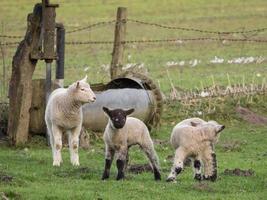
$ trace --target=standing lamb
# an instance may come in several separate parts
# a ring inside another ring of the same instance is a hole
[[[72,165],[77,166],[79,165],[78,147],[79,145],[79,137],[82,125],[82,110],[81,106],[86,103],[93,102],[96,100],[95,95],[87,82],[87,75],[85,78],[70,85],[67,89],[63,88],[59,88],[52,92],[49,98],[46,108],[45,115],[45,119],[47,127],[47,131],[50,138],[50,144],[52,149],[53,159],[53,166],[59,166],[62,161],[61,153],[62,145],[62,137],[63,131],[67,133],[69,138],[68,142],[69,142],[70,157]]]
[[[174,149],[176,149],[175,154],[174,163],[170,173],[166,181],[175,181],[176,177],[183,169],[184,160],[188,157],[194,158],[195,179],[200,180],[204,179],[214,181],[217,179],[217,168],[216,155],[214,149],[214,145],[218,142],[219,134],[225,127],[224,125],[220,125],[215,121],[209,121],[207,122],[199,118],[191,118],[183,121],[177,124],[173,129],[170,141]],[[204,165],[204,177],[201,176],[201,161]]]
[[[125,110],[119,109],[110,110],[104,106],[103,108],[104,112],[108,115],[109,121],[107,125],[103,136],[105,144],[105,168],[103,173],[102,180],[109,179],[110,169],[114,155],[116,152],[117,159],[116,163],[118,171],[117,180],[124,179],[124,170],[127,163],[128,152],[129,148],[133,145],[139,145],[146,154],[152,166],[153,171],[155,180],[160,180],[161,178],[159,168],[159,164],[158,157],[154,149],[154,146],[148,130],[145,124],[140,120],[136,118],[126,116],[134,112],[134,109]]]

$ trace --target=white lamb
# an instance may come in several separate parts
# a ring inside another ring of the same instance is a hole
[[[69,143],[70,157],[72,165],[77,166],[79,165],[78,147],[79,145],[79,137],[82,125],[82,111],[81,106],[86,103],[93,102],[96,100],[95,95],[87,82],[87,76],[82,80],[78,81],[70,85],[67,89],[63,88],[59,88],[52,92],[49,98],[46,108],[45,115],[45,119],[47,127],[48,134],[50,138],[50,144],[52,149],[53,159],[53,166],[59,166],[62,161],[61,153],[62,145],[62,136],[63,132],[67,132],[69,139]]]
[[[140,120],[136,118],[126,116],[134,112],[134,109],[125,110],[119,109],[110,110],[104,106],[103,108],[104,112],[108,115],[109,121],[107,125],[103,136],[105,144],[106,151],[105,152],[105,167],[103,175],[102,180],[109,178],[111,164],[116,152],[117,158],[116,164],[118,171],[117,180],[123,179],[125,166],[127,165],[128,153],[129,148],[133,145],[139,145],[146,154],[152,166],[155,180],[160,180],[161,178],[159,168],[159,164],[158,157],[154,149],[154,146],[148,130],[145,124]]]
[[[166,181],[175,181],[177,175],[183,170],[184,160],[188,157],[192,158],[194,161],[193,165],[195,170],[195,179],[200,180],[204,179],[214,181],[217,179],[217,166],[216,155],[214,150],[214,146],[217,142],[221,131],[226,127],[219,124],[215,121],[209,121],[207,122],[199,118],[191,118],[183,121],[179,123],[174,127],[172,132],[170,141],[174,149],[176,149],[175,154],[174,163],[170,173]],[[201,161],[204,165],[204,177],[201,176]]]

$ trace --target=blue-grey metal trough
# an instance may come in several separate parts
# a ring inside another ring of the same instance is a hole
[[[146,125],[150,128],[159,124],[160,117],[162,110],[162,98],[161,93],[159,89],[153,82],[150,78],[141,74],[133,73],[129,73],[129,72],[111,81],[107,84],[99,87],[93,85],[92,88],[96,95],[96,102],[89,104],[85,104],[83,107],[83,125],[84,127],[94,131],[103,131],[105,128],[108,121],[107,117],[104,113],[102,109],[103,106],[113,109],[117,108],[126,109],[134,108],[135,110],[131,116],[138,118],[146,123]]]

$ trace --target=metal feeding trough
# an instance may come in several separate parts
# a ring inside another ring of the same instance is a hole
[[[94,131],[102,131],[105,129],[108,119],[105,115],[102,109],[103,106],[113,109],[117,108],[126,109],[134,108],[135,110],[131,116],[135,117],[145,122],[148,127],[150,128],[159,124],[160,117],[162,110],[162,96],[160,91],[158,87],[154,84],[152,80],[146,76],[138,73],[127,72],[119,77],[111,81],[105,85],[93,85],[92,88],[96,95],[96,102],[89,104],[85,104],[83,107],[83,125],[84,127]]]

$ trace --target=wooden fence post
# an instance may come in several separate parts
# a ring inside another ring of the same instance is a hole
[[[117,19],[115,27],[114,43],[112,55],[112,59],[110,69],[111,80],[118,76],[121,72],[122,70],[123,60],[123,56],[124,44],[121,42],[125,41],[126,31],[127,10],[127,9],[123,7],[119,7],[117,11]]]
[[[40,38],[40,33],[41,31],[39,26],[41,22],[42,8],[41,4],[36,4],[33,13],[29,14],[27,19],[28,23],[26,34],[23,41],[19,45],[15,54],[13,58],[12,67],[12,74],[9,87],[9,113],[8,130],[8,134],[14,145],[24,144],[27,142],[28,138],[30,111],[31,104],[32,100],[32,76],[38,59],[31,59],[30,55],[33,48],[38,42]]]

